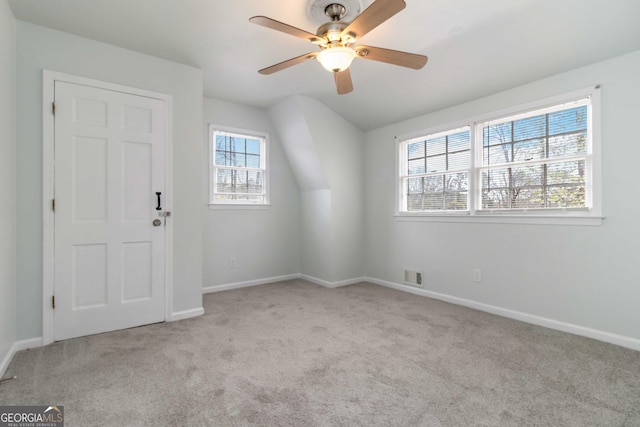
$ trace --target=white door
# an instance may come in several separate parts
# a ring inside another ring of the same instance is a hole
[[[59,340],[165,321],[165,232],[162,203],[165,199],[165,103],[160,100],[114,91],[55,81],[55,227],[54,292],[55,298],[54,321],[54,339]]]

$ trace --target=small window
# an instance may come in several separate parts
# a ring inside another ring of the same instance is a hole
[[[264,205],[268,203],[266,158],[267,142],[267,136],[243,131],[233,131],[225,130],[212,126],[210,131],[211,151],[210,203],[215,204],[258,205]]]
[[[402,185],[403,189],[403,207],[406,212],[427,211],[466,211],[468,207],[469,175],[470,159],[470,131],[467,127],[446,132],[413,139],[406,141],[402,144],[403,156],[406,160],[403,165]]]
[[[398,210],[399,215],[457,215],[484,216],[497,215],[561,217],[577,216],[599,218],[602,214],[600,199],[599,87],[573,93],[461,122],[470,124],[463,127],[454,125],[441,127],[435,132],[426,131],[423,135],[399,139]]]

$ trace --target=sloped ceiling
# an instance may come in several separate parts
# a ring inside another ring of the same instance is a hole
[[[200,68],[204,75],[205,96],[252,106],[267,108],[292,95],[299,94],[317,99],[364,131],[437,110],[598,61],[640,49],[640,0],[406,0],[407,8],[365,36],[361,43],[429,55],[429,61],[424,69],[418,71],[357,59],[351,68],[355,91],[343,96],[336,95],[332,76],[313,60],[269,76],[258,75],[257,69],[318,49],[305,41],[249,23],[249,16],[265,15],[312,32],[320,25],[307,14],[307,0],[89,0],[8,0],[18,19]],[[364,8],[373,1],[361,0]]]

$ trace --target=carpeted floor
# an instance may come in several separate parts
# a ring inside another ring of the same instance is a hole
[[[17,375],[19,379],[0,384],[0,405],[64,405],[66,426],[243,426],[247,425],[284,426],[640,426],[640,352],[364,283],[330,290],[300,280],[277,283],[204,296],[205,316],[65,341],[16,354],[5,376]]]

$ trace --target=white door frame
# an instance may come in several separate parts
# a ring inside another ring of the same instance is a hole
[[[43,299],[42,314],[42,344],[46,345],[52,343],[54,339],[54,311],[52,305],[52,297],[54,293],[54,213],[52,209],[52,201],[54,197],[54,135],[54,116],[52,110],[54,99],[54,82],[59,81],[109,90],[156,99],[164,102],[166,107],[165,150],[165,180],[166,198],[164,202],[167,211],[172,211],[172,197],[173,191],[172,180],[172,96],[82,77],[43,69],[43,205],[43,260],[42,295]],[[169,218],[164,228],[165,236],[165,321],[172,320],[173,302],[173,275],[172,271],[173,263],[172,253],[173,243],[173,221]]]

